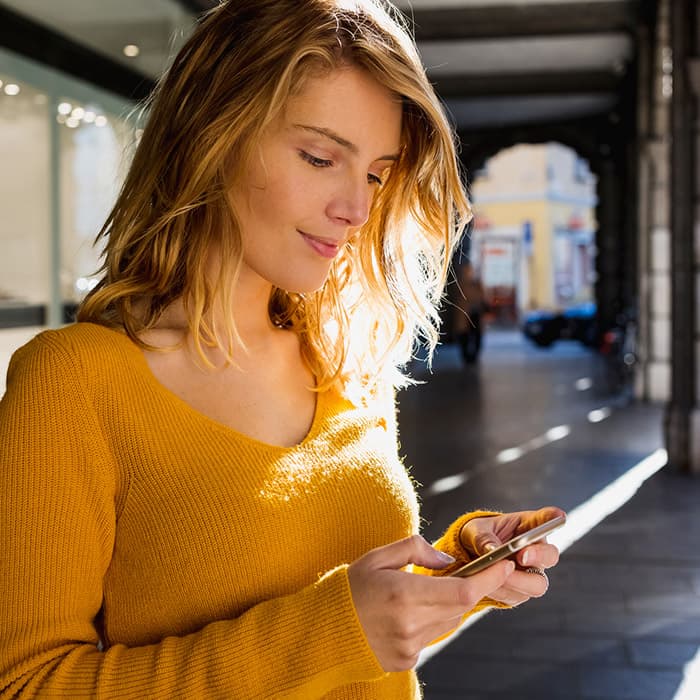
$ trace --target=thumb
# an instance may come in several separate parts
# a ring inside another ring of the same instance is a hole
[[[412,563],[426,568],[441,569],[455,562],[453,557],[434,548],[421,535],[414,535],[371,551],[366,557],[371,560],[367,562],[374,569],[400,569]]]
[[[478,548],[478,556],[485,554],[498,547],[503,543],[492,533],[485,533],[481,536],[476,538],[476,544]]]

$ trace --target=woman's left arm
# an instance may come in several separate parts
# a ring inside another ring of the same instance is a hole
[[[433,544],[435,548],[448,553],[456,559],[455,564],[440,570],[421,569],[416,571],[430,575],[448,575],[464,564],[515,537],[564,513],[560,508],[546,507],[533,511],[523,511],[503,514],[487,511],[477,511],[463,515],[452,523],[443,536]],[[512,607],[520,604],[533,597],[541,597],[548,589],[548,580],[543,571],[558,564],[559,554],[557,548],[545,539],[524,548],[515,555],[517,567],[505,582],[504,586],[493,594],[482,606]]]
[[[524,548],[515,554],[516,568],[508,578],[503,586],[492,594],[492,598],[499,603],[511,607],[519,605],[534,597],[540,597],[546,593],[549,583],[545,570],[556,565],[559,559],[559,550],[545,538]],[[517,536],[556,517],[564,515],[564,511],[554,506],[550,506],[531,511],[523,511],[476,518],[465,524],[460,531],[460,540],[465,549],[479,556]]]

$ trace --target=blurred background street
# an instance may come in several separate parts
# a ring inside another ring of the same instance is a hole
[[[447,345],[438,352],[432,375],[423,374],[424,384],[404,391],[399,405],[403,452],[421,489],[426,536],[434,540],[459,512],[482,507],[513,511],[557,504],[573,515],[562,534],[580,538],[564,551],[559,566],[551,572],[551,592],[517,610],[489,612],[421,665],[426,700],[579,700],[690,700],[700,697],[699,663],[692,664],[700,648],[700,520],[697,516],[700,482],[663,468],[661,409],[628,401],[607,391],[601,357],[578,344],[564,342],[544,351],[533,346],[515,331],[488,329],[479,365],[464,367],[456,347]]]

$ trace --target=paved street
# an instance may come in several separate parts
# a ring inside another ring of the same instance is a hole
[[[426,700],[579,700],[681,700],[700,699],[700,683],[683,682],[684,667],[700,650],[700,479],[692,480],[663,469],[646,481],[633,498],[566,550],[558,567],[552,571],[549,595],[513,611],[491,611],[421,666]],[[570,511],[588,501],[590,511],[598,507],[589,500],[661,446],[662,406],[628,405],[607,395],[602,386],[599,359],[577,344],[563,342],[546,352],[524,344],[516,332],[490,331],[479,367],[463,368],[455,347],[445,346],[425,384],[402,393],[400,407],[403,453],[421,487],[426,536],[434,539],[459,512],[480,507],[510,510],[557,504]]]

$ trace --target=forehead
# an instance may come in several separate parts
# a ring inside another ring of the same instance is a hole
[[[398,152],[401,142],[402,102],[400,97],[379,83],[367,72],[355,67],[342,67],[325,74],[308,77],[299,92],[289,98],[284,115],[287,127],[299,123],[331,129],[357,146],[360,153],[368,155],[375,151],[379,154]]]

